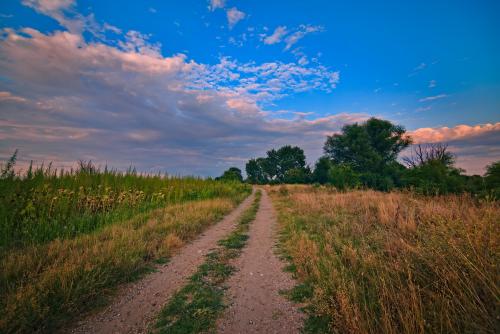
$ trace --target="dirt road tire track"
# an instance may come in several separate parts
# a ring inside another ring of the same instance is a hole
[[[275,255],[276,229],[276,214],[268,195],[263,191],[259,210],[255,219],[250,226],[248,243],[240,257],[233,263],[239,270],[228,280],[230,304],[217,324],[218,333],[236,334],[241,333],[299,333],[303,320],[303,314],[292,303],[279,293],[282,290],[288,290],[294,286],[294,281],[289,273],[283,271],[285,264]]]
[[[207,253],[217,245],[217,241],[230,233],[236,226],[237,218],[252,204],[254,193],[246,199],[234,210],[221,221],[210,227],[195,240],[181,249],[177,254],[173,256],[168,264],[157,268],[158,270],[139,281],[122,287],[119,291],[111,304],[102,311],[87,318],[77,323],[74,327],[62,331],[66,333],[101,333],[105,334],[118,333],[145,333],[157,314],[174,293],[185,284],[187,278],[191,276],[203,262]]]

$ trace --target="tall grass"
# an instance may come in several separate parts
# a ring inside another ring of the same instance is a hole
[[[251,187],[240,183],[230,183],[190,177],[185,178],[138,174],[133,170],[121,172],[106,169],[100,170],[89,163],[81,163],[79,169],[66,171],[45,167],[29,168],[24,174],[14,173],[15,155],[0,170],[0,333],[52,332],[64,323],[104,302],[117,285],[136,279],[153,268],[154,261],[165,261],[174,250],[200,233],[209,225],[215,223],[238,204],[251,192]]]
[[[271,195],[277,204],[283,233],[281,245],[290,258],[299,280],[313,291],[310,300],[310,318],[305,327],[311,332],[360,333],[495,333],[500,327],[500,290],[499,286],[500,234],[500,202],[479,202],[466,195],[433,197],[423,197],[408,193],[382,193],[371,191],[356,191],[341,193],[324,188],[302,187],[273,188]]]
[[[29,168],[23,175],[12,173],[14,160],[6,164],[2,171],[0,179],[0,250],[12,247],[46,242],[58,238],[71,238],[83,233],[87,233],[109,223],[131,218],[135,214],[143,213],[149,210],[185,201],[218,198],[232,198],[243,192],[250,193],[250,187],[239,183],[229,183],[190,177],[168,177],[160,175],[143,175],[131,170],[124,172],[105,169],[101,171],[90,163],[81,163],[77,170],[62,170],[52,169],[50,165],[46,167]]]

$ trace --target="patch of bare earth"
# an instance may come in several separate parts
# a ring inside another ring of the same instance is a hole
[[[82,321],[78,322],[75,327],[63,331],[69,333],[101,333],[105,334],[118,333],[145,333],[157,314],[174,293],[185,284],[187,279],[192,275],[203,262],[207,253],[217,246],[217,241],[231,232],[236,226],[237,220],[244,210],[248,208],[252,202],[254,195],[250,196],[220,222],[209,228],[193,242],[180,249],[178,253],[172,257],[169,263],[162,266],[157,267],[158,271],[154,272],[138,282],[127,285],[120,289],[111,305],[106,308],[101,312],[92,315]]]
[[[294,285],[294,281],[289,273],[283,271],[285,264],[275,255],[276,227],[276,214],[268,195],[263,191],[259,210],[255,220],[250,226],[248,243],[242,254],[233,264],[237,267],[238,271],[228,280],[230,304],[217,324],[219,333],[299,333],[303,320],[303,314],[292,303],[279,293],[282,290],[291,289]]]

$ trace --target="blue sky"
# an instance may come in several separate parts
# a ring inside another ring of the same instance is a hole
[[[20,149],[22,161],[52,161],[61,166],[68,166],[77,159],[89,159],[121,168],[132,164],[145,171],[162,170],[183,174],[216,175],[229,166],[244,167],[245,161],[273,147],[288,143],[304,147],[311,164],[320,155],[325,136],[339,130],[342,125],[374,116],[385,118],[405,126],[419,143],[445,141],[457,155],[458,164],[470,173],[482,173],[486,164],[500,158],[500,24],[495,15],[500,12],[500,3],[496,1],[420,1],[413,3],[397,1],[243,1],[229,0],[141,1],[7,0],[0,4],[0,127],[0,157],[6,157],[15,147]]]

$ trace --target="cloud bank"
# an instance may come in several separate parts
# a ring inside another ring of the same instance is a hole
[[[86,42],[81,35],[62,30],[47,35],[27,27],[21,31],[5,30],[0,45],[0,72],[7,77],[15,79],[8,85],[0,82],[0,123],[1,153],[3,159],[16,148],[20,148],[21,160],[55,161],[56,165],[68,165],[79,159],[91,159],[99,163],[124,168],[132,164],[143,170],[167,170],[173,173],[186,174],[217,175],[223,168],[236,164],[240,166],[250,157],[260,155],[272,147],[289,143],[303,146],[319,155],[325,135],[347,123],[366,119],[366,115],[351,115],[343,114],[311,120],[301,117],[281,119],[271,112],[265,110],[262,106],[290,94],[311,90],[333,90],[339,80],[339,74],[322,66],[307,67],[292,63],[275,62],[262,64],[242,63],[226,58],[214,65],[199,64],[180,54],[167,57],[160,55],[158,46],[149,44],[146,36],[133,31],[126,34],[126,41],[115,47],[98,42]]]

